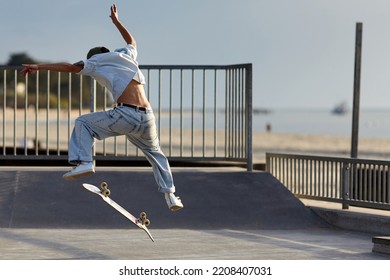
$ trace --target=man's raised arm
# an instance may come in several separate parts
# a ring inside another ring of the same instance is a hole
[[[112,21],[117,28],[120,33],[127,44],[130,44],[136,47],[136,42],[134,38],[131,34],[126,28],[119,20],[118,15],[117,8],[115,4],[114,3],[111,7],[111,12],[110,17],[112,20]]]

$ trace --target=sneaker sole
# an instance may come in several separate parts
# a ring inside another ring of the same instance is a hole
[[[183,208],[183,206],[172,206],[171,205],[170,210],[174,212],[179,210]]]
[[[63,179],[70,181],[76,180],[81,178],[90,176],[94,174],[96,172],[94,171],[87,171],[87,172],[76,174],[71,174],[67,176],[66,177],[64,174]]]

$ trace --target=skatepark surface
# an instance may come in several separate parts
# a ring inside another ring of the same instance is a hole
[[[293,195],[268,172],[249,172],[239,168],[173,168],[173,174],[177,190],[175,194],[181,197],[185,207],[177,212],[168,211],[163,194],[158,192],[151,168],[141,167],[98,167],[96,175],[75,181],[64,181],[61,176],[69,168],[27,167],[0,167],[0,260],[22,260],[73,259],[80,260],[163,259],[190,259],[211,260],[215,259],[238,260],[248,259],[285,260],[389,260],[389,255],[372,252],[372,237],[379,234],[366,223],[373,224],[378,217],[387,219],[387,212],[373,213],[350,210],[351,215],[364,217],[364,223],[359,224],[360,218],[353,219],[359,231],[341,228],[328,223],[314,210],[317,206],[324,214],[328,204],[307,206]],[[146,234],[137,228],[98,197],[82,188],[81,183],[99,184],[106,180],[111,191],[111,198],[135,216],[144,210],[151,221],[150,230],[156,242],[151,242]],[[330,213],[338,210],[329,206]],[[345,215],[340,215],[338,223]]]

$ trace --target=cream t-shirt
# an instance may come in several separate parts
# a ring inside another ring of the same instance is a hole
[[[120,97],[127,86],[131,82],[132,78],[142,84],[145,84],[145,78],[138,66],[137,57],[137,50],[133,45],[129,44],[123,48],[117,49],[113,52],[97,54],[88,59],[83,61],[85,67],[77,74],[82,75],[88,75],[95,79],[98,83],[107,88],[107,90],[111,92],[115,101]]]

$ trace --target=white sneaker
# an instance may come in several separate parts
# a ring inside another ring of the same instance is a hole
[[[92,162],[83,162],[68,172],[63,175],[63,179],[68,180],[76,180],[80,178],[92,175],[95,173],[95,170]]]
[[[184,207],[180,199],[180,198],[175,196],[174,193],[165,193],[165,199],[170,210],[172,211],[176,211],[181,209]]]

